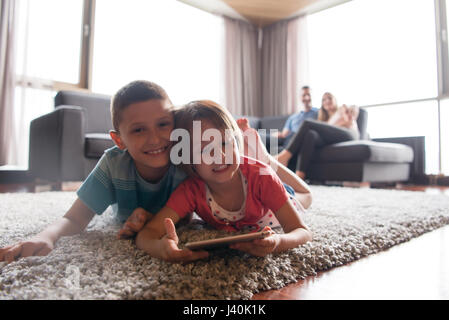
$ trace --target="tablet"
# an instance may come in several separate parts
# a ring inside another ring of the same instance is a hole
[[[219,238],[200,241],[186,243],[185,247],[191,250],[198,250],[211,249],[221,247],[225,247],[232,243],[245,242],[251,241],[257,239],[262,239],[267,237],[273,233],[269,230],[263,231],[238,235]]]

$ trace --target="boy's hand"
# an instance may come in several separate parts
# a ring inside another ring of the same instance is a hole
[[[54,246],[53,242],[50,240],[40,236],[35,236],[29,240],[17,243],[17,244],[4,247],[0,249],[0,261],[6,261],[8,264],[22,257],[37,256],[44,256],[49,254],[53,250]]]
[[[271,235],[263,239],[259,239],[248,242],[237,243],[230,245],[230,248],[242,251],[258,257],[263,257],[271,253],[276,249],[280,242],[280,235],[275,233],[271,228],[267,226],[268,227],[264,227],[263,231],[270,231]]]
[[[136,208],[133,212],[119,231],[117,237],[119,239],[127,239],[132,238],[141,230],[142,230],[145,225],[148,221],[152,219],[153,215],[147,211],[142,208]]]
[[[166,235],[160,239],[160,259],[171,262],[190,262],[195,260],[207,258],[209,255],[207,251],[192,251],[188,249],[179,249],[178,244],[179,240],[177,235],[175,226],[172,220],[167,217],[164,221],[165,231],[166,229]]]

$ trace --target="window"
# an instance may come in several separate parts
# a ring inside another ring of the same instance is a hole
[[[25,78],[30,85],[47,87],[52,86],[53,81],[61,82],[75,85],[79,83],[83,13],[83,0],[41,0],[37,1],[25,0],[20,0],[19,14],[18,35],[19,40],[17,50],[18,55],[16,68],[19,79]]]
[[[400,104],[367,108],[369,121],[367,130],[372,138],[402,137],[421,136],[425,136],[425,150],[426,172],[431,173],[437,173],[439,168],[438,149],[438,105],[437,100],[429,101]]]
[[[127,0],[125,6],[122,0],[97,0],[96,7],[95,36],[93,66],[93,91],[111,95],[128,82],[139,79],[143,79],[155,82],[162,86],[167,92],[174,104],[182,104],[192,100],[209,99],[222,103],[222,44],[222,35],[224,28],[221,18],[215,16],[174,0],[154,1]]]
[[[28,167],[29,133],[29,125],[32,120],[44,114],[52,111],[54,107],[54,97],[56,92],[52,90],[46,90],[16,86],[15,93],[15,100],[14,102],[16,106],[23,106],[20,108],[16,108],[15,114],[16,132],[16,138],[21,149],[18,151],[17,165],[24,167]]]
[[[440,117],[441,117],[441,134],[442,140],[441,138],[442,153],[441,155],[442,173],[449,177],[449,99],[441,101]]]
[[[410,136],[426,136],[426,174],[439,173],[439,154],[438,71],[436,26],[434,1],[424,0],[353,0],[338,6],[310,15],[308,19],[309,40],[310,84],[313,90],[313,101],[315,106],[320,107],[322,94],[327,91],[336,95],[339,104],[354,104],[367,107],[368,115],[368,132],[372,138]]]
[[[31,120],[51,111],[54,106],[53,99],[56,91],[64,89],[72,90],[86,87],[86,82],[82,79],[85,74],[83,70],[83,51],[85,47],[84,38],[89,35],[84,32],[83,24],[86,4],[90,4],[92,0],[17,0],[18,5],[17,38],[16,49],[17,55],[15,63],[17,80],[15,94],[15,121],[17,144],[20,148],[15,165],[26,167],[28,163],[29,126]]]
[[[370,105],[437,97],[438,94],[436,52],[435,17],[433,0],[354,0],[342,5],[309,16],[310,78],[310,82],[315,93],[319,95],[315,101],[320,102],[322,92],[329,91],[334,93],[340,103],[354,103],[360,105]]]

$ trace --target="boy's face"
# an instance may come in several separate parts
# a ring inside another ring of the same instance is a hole
[[[226,135],[224,130],[217,130],[208,120],[201,120],[201,137],[203,137],[204,132],[209,129],[213,129],[218,131],[217,136],[220,135],[221,139],[216,140],[213,136],[209,141],[201,141],[201,144],[193,144],[193,153],[201,153],[201,163],[193,165],[197,174],[208,184],[215,183],[222,183],[230,181],[238,169],[239,163],[238,149],[235,144],[236,142],[234,136]]]
[[[174,120],[172,112],[170,111],[171,105],[169,100],[152,99],[145,101],[131,104],[122,111],[119,127],[119,132],[111,132],[111,137],[120,149],[127,149],[134,161],[139,174],[144,178],[150,180],[157,179],[166,172],[162,169],[169,166],[170,160],[170,151],[172,144],[170,140],[170,135],[174,127]]]

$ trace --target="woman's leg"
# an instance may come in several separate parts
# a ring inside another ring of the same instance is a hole
[[[305,137],[307,133],[313,125],[311,125],[312,120],[305,120],[301,125],[297,133],[292,136],[289,141],[284,150],[281,151],[275,158],[281,163],[287,167],[291,158],[298,155],[302,146]]]
[[[348,129],[331,125],[324,122],[313,120],[305,120],[301,125],[298,131],[290,140],[286,147],[277,157],[278,161],[285,165],[288,165],[289,160],[294,156],[298,155],[305,141],[305,138],[309,130],[313,130],[317,132],[321,138],[324,144],[331,144],[339,142],[348,141],[353,140],[357,138],[356,134],[352,131]]]
[[[304,141],[300,150],[296,164],[296,174],[303,179],[305,178],[306,172],[310,163],[313,158],[316,148],[324,145],[324,142],[320,135],[317,131],[313,130],[309,130],[305,136]]]

